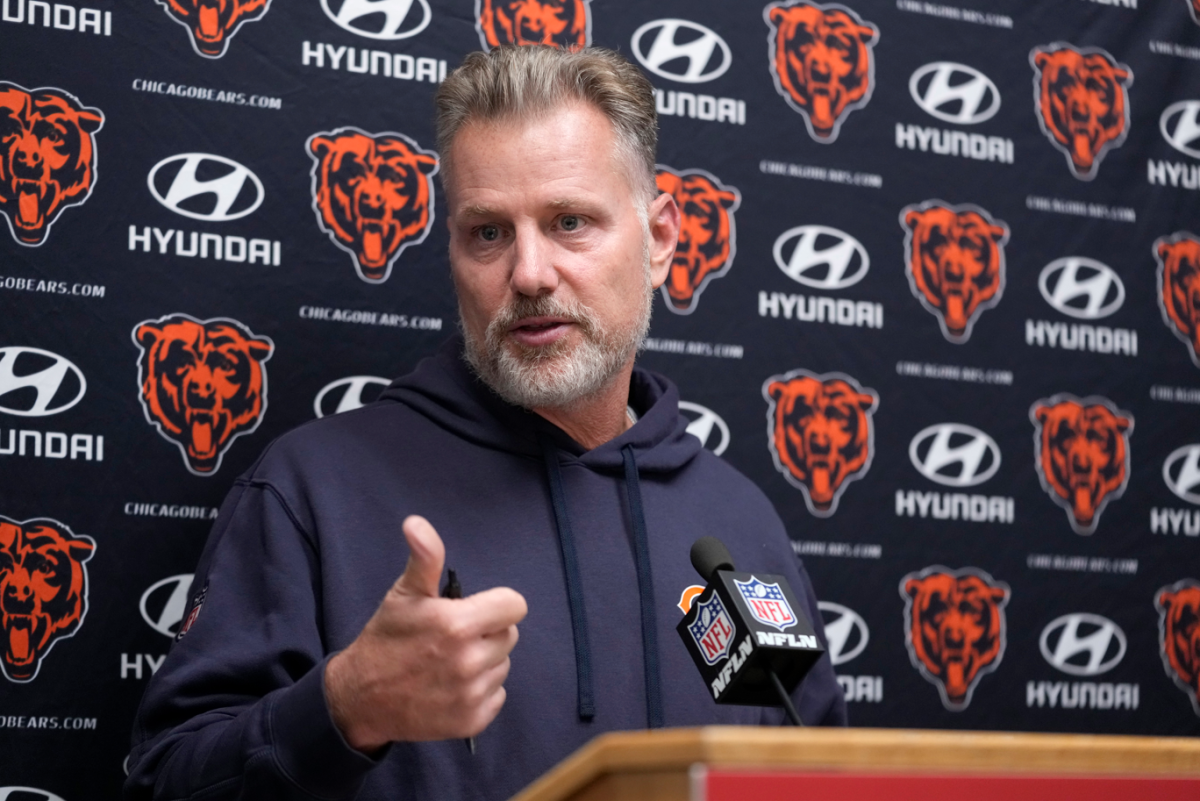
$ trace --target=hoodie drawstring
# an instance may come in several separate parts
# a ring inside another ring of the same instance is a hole
[[[552,503],[563,561],[569,608],[571,617],[576,660],[578,717],[584,721],[591,721],[595,715],[595,704],[590,645],[579,564],[567,508],[560,467],[553,441],[542,435],[539,439],[545,462]]]
[[[641,615],[648,728],[660,728],[664,726],[664,715],[662,699],[656,616],[648,537],[640,489],[640,480],[632,445],[627,445],[622,449],[627,497],[634,538],[634,550],[637,574]]]

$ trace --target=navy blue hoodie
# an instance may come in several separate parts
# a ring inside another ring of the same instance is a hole
[[[367,407],[310,422],[277,439],[234,487],[222,507],[196,572],[185,630],[150,683],[136,719],[126,799],[500,799],[509,797],[587,741],[604,731],[646,728],[658,713],[666,727],[719,724],[779,725],[779,709],[715,705],[676,633],[681,591],[700,582],[688,559],[691,544],[706,533],[725,540],[739,568],[785,575],[824,639],[812,588],[771,505],[758,488],[686,433],[675,387],[662,376],[636,369],[629,398],[639,421],[621,436],[587,452],[549,422],[501,400],[474,377],[461,358],[462,341],[455,337]],[[516,589],[529,603],[506,683],[507,701],[471,755],[462,740],[393,744],[372,759],[350,748],[331,721],[322,690],[325,661],[355,638],[406,565],[407,547],[399,525],[410,513],[426,516],[446,543],[447,565],[455,569],[467,594],[500,585]],[[846,705],[826,655],[798,688],[795,701],[806,724],[845,724]]]

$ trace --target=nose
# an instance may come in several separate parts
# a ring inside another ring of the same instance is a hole
[[[1090,108],[1084,99],[1075,99],[1071,103],[1070,112],[1072,120],[1078,122],[1087,122],[1091,116]]]
[[[1092,460],[1089,454],[1081,450],[1075,450],[1071,456],[1071,465],[1075,472],[1089,472],[1092,464]]]
[[[530,226],[516,230],[514,237],[515,241],[511,251],[513,261],[510,283],[513,290],[520,294],[533,297],[554,292],[559,282],[558,272],[553,263],[553,250],[541,231]]]

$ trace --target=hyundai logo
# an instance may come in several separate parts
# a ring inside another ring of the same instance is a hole
[[[65,801],[60,797],[47,791],[32,787],[14,786],[0,787],[0,801]]]
[[[678,404],[681,413],[688,419],[687,432],[699,439],[703,446],[719,457],[726,449],[730,442],[730,434],[728,426],[723,419],[710,409],[695,403],[680,400]]]
[[[1163,465],[1163,479],[1170,490],[1180,498],[1194,504],[1200,504],[1200,444],[1193,444],[1178,448],[1169,455]]]
[[[806,225],[790,229],[779,236],[774,243],[773,252],[776,263],[783,272],[795,281],[809,287],[826,290],[842,289],[856,284],[866,276],[870,263],[866,249],[857,239],[835,228],[819,225]]]
[[[1107,317],[1121,308],[1125,298],[1125,290],[1121,279],[1113,269],[1098,261],[1084,257],[1073,256],[1058,259],[1045,266],[1039,275],[1038,287],[1047,303],[1062,313],[1075,318],[1092,320]]]
[[[86,380],[78,367],[63,357],[48,351],[29,347],[11,346],[0,348],[0,412],[21,416],[36,417],[53,415],[71,408],[81,400],[86,390]]]
[[[863,618],[852,609],[832,602],[818,601],[818,607],[822,615],[829,656],[834,667],[850,661],[862,653],[869,641],[869,630]]]
[[[431,21],[432,13],[427,0],[321,0],[321,7],[329,18],[340,27],[357,35],[380,40],[396,40],[411,37],[423,31]],[[413,13],[413,5],[420,5],[419,17]]]
[[[1200,100],[1184,100],[1172,104],[1166,108],[1160,117],[1160,130],[1165,140],[1175,149],[1191,157],[1200,159]]]
[[[918,68],[910,77],[909,88],[913,100],[927,113],[946,122],[964,125],[974,125],[992,118],[999,110],[1001,103],[999,91],[993,82],[984,74],[970,66],[953,62],[934,62]]]
[[[249,215],[261,205],[265,196],[262,183],[254,173],[237,162],[217,155],[200,153],[187,153],[168,157],[158,162],[150,171],[147,181],[151,193],[159,203],[178,214],[194,219],[217,222],[233,220]]]
[[[1122,630],[1112,621],[1099,615],[1084,613],[1074,613],[1058,617],[1044,628],[1039,639],[1039,648],[1045,660],[1056,669],[1073,676],[1096,676],[1111,670],[1120,662],[1126,652],[1126,638]]]
[[[376,399],[380,393],[380,389],[367,391],[368,387],[385,388],[392,382],[387,379],[375,376],[350,376],[330,383],[321,389],[314,401],[314,412],[317,418],[357,409]]]
[[[720,36],[705,26],[682,19],[661,19],[644,24],[635,31],[631,41],[632,51],[639,62],[651,72],[663,78],[684,83],[700,83],[713,80],[724,74],[732,63],[731,49]]]
[[[952,487],[968,487],[983,483],[994,475],[1001,463],[1001,452],[995,441],[985,433],[968,425],[956,423],[943,423],[930,426],[919,432],[910,442],[909,454],[912,464],[925,477],[937,483]]]
[[[193,574],[179,574],[156,582],[143,593],[139,602],[139,609],[143,619],[151,628],[167,637],[175,637],[186,610],[188,596],[193,580]]]

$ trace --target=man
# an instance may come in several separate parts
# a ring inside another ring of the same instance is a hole
[[[681,218],[673,199],[654,190],[656,130],[652,87],[637,70],[612,52],[534,47],[471,55],[438,91],[439,146],[449,214],[450,254],[463,332],[366,408],[309,423],[273,442],[227,498],[196,573],[195,593],[177,643],[149,686],[135,730],[127,799],[312,799],[507,798],[592,737],[606,730],[713,723],[779,724],[779,710],[714,705],[674,630],[681,591],[698,581],[687,556],[693,540],[708,533],[726,540],[738,565],[786,576],[819,628],[815,599],[775,513],[757,488],[687,435],[673,384],[633,365],[648,327],[653,294],[669,270]],[[807,723],[845,723],[845,703],[825,657],[795,694]],[[445,564],[475,593],[459,600],[439,597]]]

